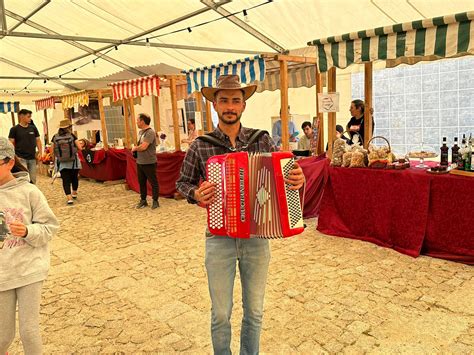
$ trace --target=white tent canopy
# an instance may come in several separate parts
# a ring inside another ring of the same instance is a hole
[[[30,93],[48,95],[47,90],[52,93],[67,90],[84,89],[83,85],[73,85],[81,81],[108,76],[124,70],[135,77],[151,74],[133,67],[162,64],[181,69],[194,68],[237,59],[261,53],[274,53],[305,46],[309,40],[371,28],[472,10],[474,6],[472,0],[396,0],[277,0],[270,2],[263,0],[223,0],[219,2],[208,0],[115,0],[111,1],[95,0],[57,0],[4,0],[6,21],[0,45],[0,78],[2,94],[12,101],[11,92],[18,96]],[[139,41],[139,45],[119,44],[125,40]],[[170,48],[145,46],[147,36],[151,45],[167,46]],[[247,12],[248,22],[244,21],[243,9]],[[44,77],[57,79],[43,83]],[[222,17],[233,13],[239,13],[234,16]],[[98,59],[105,51],[111,51]],[[182,29],[186,31],[170,33]],[[78,80],[65,80],[71,77]]]

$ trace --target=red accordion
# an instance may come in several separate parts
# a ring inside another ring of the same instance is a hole
[[[289,189],[290,185],[286,184],[284,180],[293,168],[294,158],[291,152],[255,153],[238,152],[214,156],[207,160],[207,181],[216,184],[216,199],[207,209],[209,231],[215,235],[237,238],[248,238],[252,237],[267,238],[284,238],[302,233],[304,229],[302,207],[298,191]]]

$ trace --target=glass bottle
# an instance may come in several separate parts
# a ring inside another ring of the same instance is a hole
[[[441,166],[448,166],[449,152],[449,148],[446,143],[446,137],[443,137],[443,144],[440,149],[441,150],[440,163]]]

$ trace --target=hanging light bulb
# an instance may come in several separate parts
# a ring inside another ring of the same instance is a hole
[[[149,38],[146,38],[146,47],[149,48],[150,48],[150,43]]]
[[[189,26],[187,29],[190,34],[192,31],[192,30]]]
[[[246,9],[244,9],[243,12],[245,22],[247,23],[251,22],[250,21],[248,17],[248,14]]]
[[[45,78],[43,82],[45,85],[47,82],[47,80]]]
[[[94,59],[92,62],[93,64],[94,69],[96,66],[96,60]]]

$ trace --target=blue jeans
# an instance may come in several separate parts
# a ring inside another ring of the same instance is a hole
[[[238,262],[242,288],[243,316],[241,330],[241,345],[240,354],[259,354],[259,344],[263,313],[264,296],[270,257],[269,241],[265,239],[237,239],[211,235],[206,238],[206,254],[205,261],[212,304],[211,325],[211,331],[214,354],[231,354],[230,346],[231,342],[231,325],[230,321],[233,303],[233,288],[236,271],[236,263]]]
[[[30,179],[33,184],[36,184],[36,180],[37,175],[36,170],[37,172],[37,163],[36,159],[27,159],[19,158],[19,159],[23,166],[27,168],[29,173]]]

